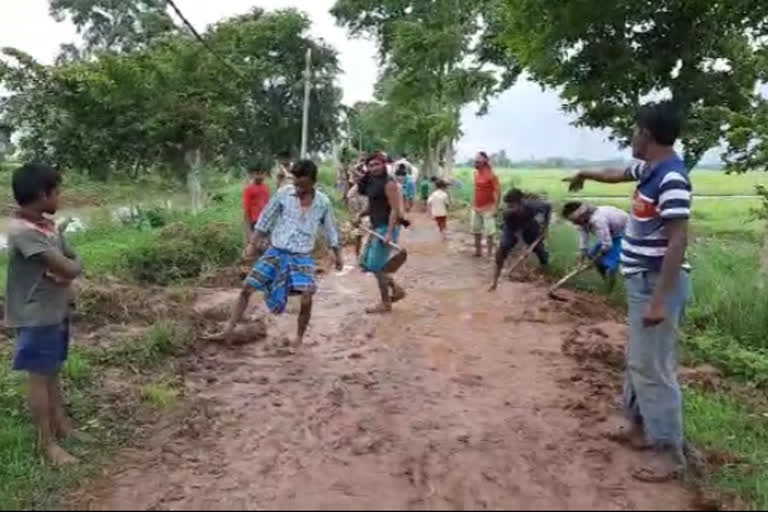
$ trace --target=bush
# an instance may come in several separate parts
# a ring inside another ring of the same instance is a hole
[[[126,266],[131,277],[143,283],[166,285],[175,281],[198,277],[206,270],[212,267],[235,264],[242,250],[242,235],[233,224],[218,222],[207,223],[203,218],[196,218],[186,223],[174,223],[153,233],[149,238],[128,250],[125,255]]]

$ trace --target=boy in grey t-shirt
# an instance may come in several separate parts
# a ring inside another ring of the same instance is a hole
[[[63,228],[57,230],[52,220],[46,217],[55,213],[58,208],[61,180],[60,174],[50,167],[37,164],[28,164],[14,171],[12,183],[14,196],[19,206],[9,228],[7,282],[5,310],[5,322],[8,327],[15,329],[17,338],[13,363],[13,369],[29,373],[29,408],[38,431],[39,449],[56,465],[78,462],[58,444],[57,440],[75,433],[65,411],[61,391],[59,373],[68,355],[69,341],[69,308],[72,298],[71,283],[81,272],[82,268],[78,258],[67,245],[62,234]]]

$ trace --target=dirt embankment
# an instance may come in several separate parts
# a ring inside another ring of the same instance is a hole
[[[366,317],[361,311],[377,297],[374,280],[355,271],[325,276],[318,293],[307,345],[293,355],[282,346],[295,329],[295,314],[267,318],[257,342],[232,348],[205,346],[185,359],[184,392],[192,403],[205,404],[180,423],[157,425],[140,447],[123,452],[106,475],[86,484],[69,500],[69,506],[94,509],[377,508],[433,509],[437,508],[682,509],[694,507],[693,495],[677,484],[647,485],[630,479],[631,466],[645,462],[644,456],[605,441],[602,432],[618,420],[618,402],[625,327],[597,299],[573,296],[566,304],[547,301],[546,288],[535,283],[504,282],[496,294],[486,292],[491,265],[468,257],[466,241],[459,234],[444,246],[427,220],[420,217],[404,239],[411,257],[399,275],[410,296],[387,317]],[[194,312],[211,322],[223,321],[236,289],[197,290]],[[249,312],[254,323],[264,314],[260,303]]]

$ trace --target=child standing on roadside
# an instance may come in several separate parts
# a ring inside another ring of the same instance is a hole
[[[5,324],[16,331],[16,341],[13,370],[28,372],[28,404],[38,435],[38,448],[55,466],[78,462],[58,444],[60,440],[75,433],[65,410],[60,383],[60,371],[68,356],[70,327],[69,312],[73,298],[71,283],[82,271],[80,260],[66,243],[63,234],[66,224],[57,229],[53,221],[45,215],[54,215],[58,208],[62,180],[60,174],[51,167],[38,164],[27,164],[15,171],[12,180],[13,195],[19,206],[9,227],[7,281],[5,312]]]
[[[428,210],[430,215],[436,222],[444,242],[446,239],[447,217],[448,209],[450,202],[448,194],[446,191],[448,184],[442,180],[438,180],[436,183],[436,189],[430,196],[427,201]]]

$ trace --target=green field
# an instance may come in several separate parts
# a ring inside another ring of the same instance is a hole
[[[699,196],[754,195],[756,185],[768,185],[768,174],[759,172],[752,172],[738,175],[734,174],[728,175],[721,171],[703,170],[696,170],[691,173],[695,194]],[[554,199],[563,197],[568,191],[561,180],[573,174],[576,170],[554,169],[511,169],[504,168],[495,170],[502,181]],[[587,183],[582,191],[573,195],[585,197],[597,196],[629,198],[633,189],[631,184],[610,185],[595,183]],[[471,176],[473,171],[468,168],[460,168],[455,171],[455,176],[462,181],[468,180]]]

